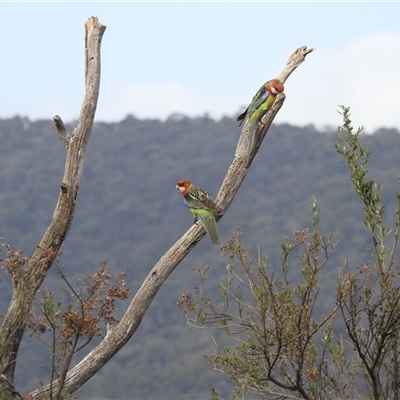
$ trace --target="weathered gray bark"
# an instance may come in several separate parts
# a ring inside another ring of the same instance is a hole
[[[82,361],[68,372],[65,388],[66,393],[72,393],[84,384],[118,352],[135,333],[152,301],[165,281],[177,266],[205,235],[205,229],[197,222],[172,246],[152,269],[135,295],[119,324],[106,336],[102,342],[85,357]],[[233,162],[228,170],[216,199],[216,204],[220,210],[218,220],[223,216],[230,206],[246,175],[249,167],[259,148],[273,120],[283,104],[285,97],[283,93],[277,99],[271,111],[267,113],[256,135],[254,142],[254,148],[247,164],[248,123],[246,122],[241,133]],[[285,82],[292,72],[304,61],[306,56],[314,50],[308,49],[304,46],[296,50],[290,57],[284,69],[278,78]],[[48,386],[32,393],[34,399],[48,399]],[[58,384],[54,382],[53,387]]]
[[[23,270],[19,273],[12,274],[13,284],[13,295],[0,331],[0,372],[6,376],[3,381],[13,382],[18,350],[25,331],[25,324],[29,317],[33,301],[49,270],[53,264],[62,244],[66,237],[72,222],[75,210],[76,200],[82,178],[83,164],[86,146],[90,136],[93,124],[99,92],[100,78],[100,48],[102,36],[106,27],[100,24],[97,19],[92,17],[85,24],[86,35],[85,40],[86,62],[85,81],[86,89],[78,125],[69,136],[59,115],[54,117],[54,122],[60,138],[66,149],[66,160],[64,176],[61,183],[59,196],[54,212],[52,220],[39,245]]]

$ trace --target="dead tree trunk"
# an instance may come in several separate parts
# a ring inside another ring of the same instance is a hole
[[[34,299],[48,272],[55,260],[71,226],[75,210],[76,201],[81,181],[85,151],[92,129],[98,99],[100,82],[100,49],[102,37],[106,27],[99,23],[97,18],[91,17],[85,24],[85,53],[86,58],[85,79],[86,89],[78,123],[71,135],[67,133],[63,122],[59,116],[54,116],[54,122],[60,138],[66,149],[66,160],[64,176],[60,185],[60,191],[57,204],[55,208],[52,220],[37,248],[25,265],[10,266],[9,271],[12,277],[13,285],[13,294],[2,326],[0,330],[0,370],[4,377],[0,384],[0,393],[2,383],[13,383],[18,351],[30,313]]]
[[[133,336],[140,324],[148,308],[165,281],[175,268],[189,253],[204,236],[205,232],[201,224],[196,223],[187,231],[185,235],[172,246],[152,269],[135,295],[119,324],[107,335],[101,343],[88,354],[85,358],[68,372],[64,387],[65,393],[73,393],[102,368],[127,342]],[[228,209],[246,176],[248,169],[260,146],[273,120],[283,104],[285,97],[282,93],[277,99],[271,111],[268,112],[259,128],[254,141],[254,149],[250,156],[249,164],[247,160],[248,122],[245,124],[241,133],[234,159],[223,182],[216,200],[216,204],[219,209],[218,220],[223,216]],[[292,72],[304,61],[306,56],[314,50],[303,46],[295,51],[290,57],[284,69],[278,78],[285,82]],[[33,398],[43,400],[49,398],[50,385],[30,393]],[[57,390],[57,382],[52,383],[53,390]]]

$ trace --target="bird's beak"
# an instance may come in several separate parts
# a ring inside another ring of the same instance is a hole
[[[179,190],[179,185],[176,185],[176,190]]]

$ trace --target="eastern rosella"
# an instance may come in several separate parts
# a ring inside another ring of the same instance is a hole
[[[179,180],[176,185],[176,189],[182,193],[185,205],[190,209],[194,217],[194,223],[199,218],[207,232],[211,238],[213,244],[218,245],[219,243],[219,239],[214,212],[217,211],[212,198],[206,191],[198,187],[186,180]]]
[[[240,121],[239,127],[248,115],[249,119],[249,139],[247,159],[249,159],[255,133],[262,118],[265,114],[273,105],[278,94],[284,92],[284,85],[279,79],[274,79],[266,82],[258,91],[245,111],[237,117],[237,121]]]

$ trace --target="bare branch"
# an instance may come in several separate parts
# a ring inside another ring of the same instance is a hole
[[[58,255],[60,248],[68,233],[74,215],[77,196],[81,181],[85,151],[91,132],[98,98],[100,81],[100,48],[102,36],[106,27],[99,23],[97,18],[91,17],[85,25],[86,31],[85,45],[86,51],[86,90],[78,124],[71,137],[67,139],[65,128],[60,118],[56,116],[54,120],[59,135],[67,150],[65,169],[57,204],[55,208],[52,220],[43,237],[21,274],[21,278],[15,286],[11,300],[0,333],[0,365],[4,368],[2,372],[10,382],[14,382],[15,362],[20,344],[34,299],[46,276],[48,271]]]
[[[64,124],[60,116],[57,115],[53,117],[53,120],[55,124],[57,131],[58,134],[62,142],[67,149],[69,143],[69,139],[70,139]]]
[[[305,60],[306,56],[315,50],[314,48],[307,49],[307,46],[303,46],[299,48],[289,57],[286,66],[279,76],[277,78],[283,82],[285,82],[288,78],[294,71],[297,67],[301,65]]]

